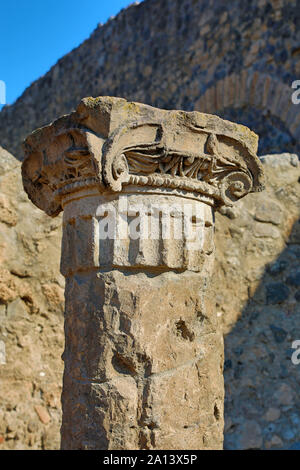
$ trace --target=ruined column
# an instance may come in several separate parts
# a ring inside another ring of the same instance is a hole
[[[61,271],[66,278],[65,299],[65,338],[63,395],[62,449],[221,449],[223,441],[223,341],[210,293],[214,254],[214,211],[224,206],[229,206],[247,193],[262,190],[262,169],[256,154],[258,137],[248,129],[215,116],[196,112],[167,111],[117,98],[102,97],[83,99],[76,111],[33,133],[24,141],[25,157],[22,168],[24,187],[33,203],[53,217],[64,211]]]

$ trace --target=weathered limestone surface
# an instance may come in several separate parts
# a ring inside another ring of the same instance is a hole
[[[216,260],[215,265],[217,314],[224,326],[225,352],[224,378],[225,382],[225,432],[224,449],[282,449],[299,448],[300,405],[299,400],[300,366],[292,363],[293,342],[300,338],[300,271],[299,267],[300,251],[300,163],[297,155],[283,154],[261,156],[267,182],[264,193],[250,195],[237,203],[228,217],[216,216]]]
[[[64,414],[62,432],[63,448],[110,448],[114,449],[185,448],[219,448],[222,444],[223,414],[223,341],[206,291],[213,266],[214,255],[212,213],[210,208],[197,201],[203,207],[206,223],[204,249],[206,254],[183,249],[181,240],[163,240],[161,236],[156,240],[124,240],[121,245],[114,240],[101,240],[97,248],[92,230],[97,228],[95,216],[99,202],[104,210],[107,198],[100,195],[75,200],[64,207],[64,235],[62,251],[62,270],[66,277],[66,312],[65,329],[67,341],[64,354],[65,374],[63,397]],[[160,200],[160,207],[167,203],[174,206],[179,201],[175,196],[149,195],[146,200],[148,209]],[[134,200],[145,199],[145,195],[133,195]]]
[[[209,294],[214,254],[214,210],[228,206],[248,193],[262,189],[262,167],[256,155],[257,137],[246,128],[210,115],[161,110],[115,98],[84,99],[75,112],[32,134],[25,142],[25,158],[22,169],[24,187],[33,202],[52,217],[64,209],[63,236],[61,269],[66,278],[65,347],[64,358],[65,364],[63,401],[62,449],[145,449],[156,448],[171,449],[222,448],[223,434],[223,342]],[[122,238],[115,236],[104,239],[101,233],[108,213],[113,210],[118,222],[115,227],[120,229],[124,215],[120,199],[125,196],[129,208],[124,226],[132,228],[132,219],[137,213],[140,237],[134,238],[131,233]],[[191,242],[184,228],[188,222],[193,228],[198,243]],[[169,236],[164,236],[165,216],[172,208]],[[155,224],[155,231],[145,240],[141,235],[144,227]],[[175,236],[175,221],[179,221],[180,237]]]
[[[112,271],[108,273],[79,274],[67,280],[66,295],[66,318],[65,329],[68,340],[64,355],[65,367],[62,439],[63,448],[116,449],[174,449],[221,448],[223,439],[223,340],[217,329],[216,318],[208,308],[204,309],[197,273],[168,273],[156,274]]]
[[[262,448],[289,448],[299,442],[297,428],[300,418],[300,404],[297,397],[300,380],[300,367],[291,363],[292,341],[299,338],[300,290],[290,280],[299,270],[300,226],[298,222],[300,202],[300,167],[297,155],[282,154],[261,157],[266,177],[266,190],[243,198],[228,210],[227,217],[217,212],[215,227],[216,258],[213,276],[217,318],[224,327],[225,337],[225,437],[224,445],[225,449],[252,448],[253,438],[246,440],[248,428],[256,422],[255,446]],[[0,189],[7,210],[1,212],[0,223],[1,267],[6,270],[6,276],[2,276],[0,284],[0,343],[5,351],[6,364],[0,364],[1,383],[0,418],[0,449],[58,449],[60,445],[61,409],[60,397],[63,369],[62,355],[64,343],[63,332],[63,294],[64,278],[59,273],[59,263],[61,239],[61,217],[53,219],[34,207],[23,192],[20,164],[13,156],[0,149]],[[29,283],[33,307],[25,310],[20,300]],[[256,221],[256,211],[262,219],[261,207],[267,204],[272,208],[264,213],[269,222]],[[266,227],[265,236],[257,236],[256,225]],[[11,225],[7,214],[13,212],[16,225]],[[273,299],[269,299],[274,282],[276,287]],[[8,297],[6,288],[10,282],[13,286]],[[26,264],[26,278],[20,276]],[[287,297],[285,286],[290,290]]]
[[[20,164],[14,157],[0,147],[0,396],[0,449],[24,449],[59,448],[59,424],[61,420],[61,406],[60,402],[62,377],[61,357],[64,342],[62,332],[64,301],[64,278],[59,272],[59,265],[61,230],[61,218],[52,219],[31,204],[22,188]]]

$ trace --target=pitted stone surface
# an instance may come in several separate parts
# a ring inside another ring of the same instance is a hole
[[[124,99],[111,97],[84,98],[75,112],[59,119],[50,125],[37,130],[27,137],[24,143],[25,159],[22,165],[23,185],[33,203],[50,215],[55,216],[62,210],[65,200],[68,196],[90,188],[96,188],[102,193],[121,193],[140,192],[177,195],[181,197],[193,197],[217,209],[224,205],[229,206],[250,192],[263,190],[263,174],[261,164],[256,154],[258,138],[254,133],[244,126],[223,120],[216,116],[196,112],[172,111],[163,110],[139,103],[128,102]]]
[[[67,279],[66,292],[66,348],[64,354],[65,367],[63,401],[62,449],[222,449],[223,419],[223,379],[222,375],[223,353],[222,336],[217,328],[217,319],[208,302],[209,294],[199,287],[199,283],[209,283],[209,271],[199,279],[199,274],[186,272],[179,274],[172,273],[152,274],[113,271],[106,273],[99,272],[84,274],[78,274]]]
[[[62,362],[60,358],[64,343],[63,334],[64,278],[59,273],[59,265],[61,230],[61,218],[51,219],[38,209],[33,207],[22,188],[20,163],[11,155],[0,148],[0,192],[6,208],[5,212],[0,211],[0,395],[0,449],[57,449],[60,443],[59,430],[61,419]],[[6,214],[14,214],[14,224],[8,218]]]
[[[298,314],[300,296],[298,287],[290,286],[290,297],[281,304],[265,304],[266,284],[277,282],[285,284],[286,280],[298,268],[299,227],[297,223],[300,203],[298,156],[283,154],[262,157],[267,187],[265,192],[242,199],[240,211],[233,207],[227,217],[216,215],[216,260],[213,278],[218,320],[224,323],[225,339],[225,377],[226,391],[225,414],[225,448],[236,449],[240,446],[241,430],[245,421],[258,422],[258,435],[262,432],[263,441],[261,448],[296,448],[299,440],[294,430],[299,425],[300,413],[298,400],[299,368],[291,363],[291,340],[300,337]],[[3,151],[1,155],[0,176],[2,193],[8,200],[9,208],[18,214],[18,224],[12,227],[2,222],[0,234],[2,262],[9,272],[0,276],[0,304],[1,339],[5,344],[6,364],[0,366],[2,384],[1,391],[1,406],[0,443],[1,449],[55,449],[59,448],[61,411],[59,386],[62,374],[63,322],[63,307],[53,283],[63,286],[59,270],[60,231],[52,225],[60,224],[60,219],[52,220],[37,210],[38,220],[32,225],[33,206],[26,198],[15,207],[14,194],[22,195],[20,168],[14,157]],[[280,206],[284,217],[278,227],[280,239],[257,238],[253,230],[255,210],[261,202],[272,201]],[[28,281],[34,305],[40,310],[32,310],[30,332],[27,328],[28,316],[20,308],[18,321],[6,317],[7,307],[21,295]],[[294,402],[290,405],[275,403],[274,395],[283,383],[288,385]],[[34,408],[36,404],[44,407],[52,418],[48,424],[42,423]],[[131,310],[130,295],[125,293],[123,297]],[[24,264],[33,257],[35,262],[24,270]],[[183,325],[181,329],[188,342],[189,332]],[[36,235],[36,226],[40,227],[36,241],[32,242],[32,234]],[[280,338],[285,338],[280,344],[276,341]],[[43,276],[49,276],[44,282]],[[250,444],[242,441],[246,447]]]
[[[63,413],[61,433],[61,449],[221,449],[223,441],[223,341],[210,293],[210,286],[214,257],[214,211],[224,206],[230,206],[248,193],[263,190],[263,170],[257,155],[257,136],[247,128],[207,114],[160,110],[140,103],[129,103],[121,98],[101,97],[83,99],[76,111],[31,134],[24,143],[25,157],[22,167],[24,187],[33,203],[53,217],[64,209],[64,218],[61,269],[66,278],[64,376],[62,402]],[[138,232],[134,231],[132,222],[139,226]],[[109,227],[109,214],[114,225]],[[181,408],[180,417],[175,411]],[[122,203],[126,198],[125,211]]]
[[[299,53],[295,39],[299,24],[299,9],[296,1],[289,2],[258,0],[230,2],[149,0],[130,7],[104,25],[100,25],[90,39],[66,56],[45,75],[31,86],[15,104],[4,108],[0,115],[1,144],[23,159],[20,142],[31,130],[52,120],[58,115],[71,111],[82,96],[111,93],[158,106],[217,113],[222,117],[248,125],[260,135],[260,152],[296,151],[299,133],[299,108],[291,103],[291,82],[299,77]],[[219,254],[215,270],[217,281],[216,297],[223,307],[217,306],[225,323],[234,324],[247,303],[246,320],[227,340],[227,356],[233,367],[227,369],[227,423],[228,447],[236,448],[243,420],[254,419],[263,431],[263,447],[299,447],[298,436],[289,431],[299,425],[300,413],[297,405],[282,410],[275,429],[268,429],[263,414],[273,395],[276,382],[285,380],[297,393],[299,368],[290,365],[290,340],[298,328],[295,299],[299,304],[300,290],[292,286],[289,298],[274,311],[274,305],[265,306],[265,293],[254,296],[257,283],[285,282],[289,272],[298,264],[299,224],[295,224],[299,202],[297,179],[292,177],[299,161],[296,155],[268,155],[264,164],[273,185],[267,195],[255,195],[261,200],[270,199],[282,205],[284,217],[278,228],[281,236],[273,239],[269,235],[257,238],[252,227],[254,214],[251,197],[241,201],[242,210],[238,222],[217,215],[217,249]],[[4,208],[0,236],[9,272],[1,277],[1,331],[9,335],[5,338],[7,358],[20,358],[20,362],[12,360],[1,371],[7,383],[3,388],[3,418],[0,430],[0,444],[6,448],[54,448],[58,445],[59,421],[58,405],[50,398],[51,392],[47,376],[36,379],[35,369],[24,367],[24,361],[32,366],[31,349],[18,347],[26,318],[21,316],[19,323],[3,321],[8,305],[19,291],[15,289],[16,282],[21,290],[26,275],[38,269],[38,274],[31,275],[35,305],[45,302],[39,298],[41,276],[49,276],[50,285],[42,289],[47,295],[47,302],[60,313],[61,309],[53,283],[62,283],[57,270],[59,264],[57,256],[58,236],[52,220],[32,224],[32,207],[25,201],[16,207],[13,199],[9,198]],[[62,314],[50,322],[48,309],[44,306],[32,317],[33,337],[27,340],[33,344],[34,354],[43,354],[44,363],[56,372],[54,383],[59,383]],[[260,342],[266,330],[271,362],[266,365],[257,349],[252,357],[252,347],[244,347],[243,353],[237,343],[249,328],[249,322],[255,326],[254,342]],[[52,417],[51,425],[42,425],[35,413],[30,412],[32,399],[47,407]],[[269,326],[269,317],[289,333],[279,349]],[[35,258],[31,270],[21,268],[29,250]],[[7,224],[10,219],[14,223],[16,214],[27,226]],[[21,194],[21,181],[16,179],[13,193]],[[238,290],[238,295],[222,297],[225,284],[229,293]],[[44,267],[51,260],[57,267],[46,273]],[[3,180],[2,193],[7,196],[7,182]],[[247,387],[257,389],[258,393],[247,394]],[[244,367],[251,355],[251,367]],[[27,382],[33,385],[27,395]],[[243,263],[236,262],[242,252]],[[274,234],[273,226],[265,231]],[[37,224],[42,229],[35,235]],[[290,167],[290,159],[297,163]],[[272,353],[277,358],[272,363]],[[250,265],[251,273],[245,272]]]

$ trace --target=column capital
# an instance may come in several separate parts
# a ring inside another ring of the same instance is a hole
[[[217,209],[224,205],[229,206],[250,192],[263,190],[263,173],[261,164],[256,154],[258,138],[254,133],[244,126],[226,121],[216,116],[196,112],[170,111],[158,109],[144,104],[129,102],[122,98],[100,97],[83,99],[75,111],[32,133],[24,142],[25,158],[22,167],[23,183],[28,196],[36,206],[45,211],[48,215],[55,216],[63,209],[63,200],[66,196],[77,193],[79,198],[83,190],[94,187],[101,193],[130,193],[169,194],[192,198],[205,203]]]

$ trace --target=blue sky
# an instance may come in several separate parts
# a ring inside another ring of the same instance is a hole
[[[134,0],[16,0],[1,0],[0,7],[0,80],[6,83],[6,102],[11,105],[30,84],[48,71],[57,60],[77,46],[89,36],[99,23],[105,23],[109,17],[115,15],[123,8],[131,4]],[[1,97],[1,82],[0,83],[0,99]]]

